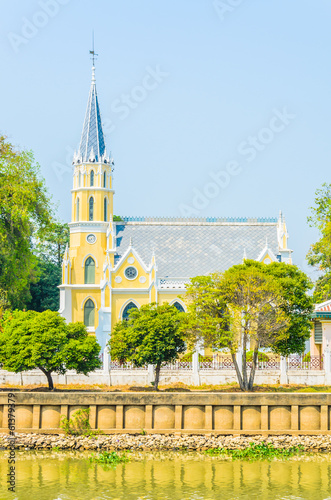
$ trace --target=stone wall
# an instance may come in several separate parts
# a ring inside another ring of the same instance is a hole
[[[69,419],[77,409],[90,408],[90,424],[93,429],[99,429],[106,433],[140,433],[144,431],[148,433],[183,433],[252,434],[331,434],[331,393],[279,393],[275,394],[265,393],[177,393],[81,393],[39,393],[15,392],[16,407],[15,412],[16,432],[55,433],[60,432],[60,416],[64,415]],[[8,432],[8,408],[10,413],[11,409],[8,405],[8,394],[4,392],[0,394],[0,412],[1,432]]]

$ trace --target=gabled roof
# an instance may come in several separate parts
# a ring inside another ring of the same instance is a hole
[[[276,257],[279,253],[277,230],[277,219],[272,219],[267,222],[258,222],[258,218],[254,220],[246,219],[223,221],[181,219],[177,220],[136,218],[135,221],[133,217],[123,222],[116,222],[116,247],[115,262],[123,256],[132,240],[132,245],[137,251],[145,263],[149,263],[154,252],[159,277],[188,278],[213,272],[226,270],[233,265],[242,263],[244,249],[247,258],[257,260],[259,256],[265,247],[267,237],[268,247]]]
[[[105,153],[105,142],[102,128],[101,117],[96,89],[95,76],[95,69],[93,65],[92,70],[92,80],[85,117],[81,139],[79,149],[77,155],[81,162],[95,161],[97,162],[102,161],[102,158]]]

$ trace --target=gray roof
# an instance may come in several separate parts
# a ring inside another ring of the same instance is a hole
[[[102,127],[101,118],[95,82],[94,67],[92,69],[92,80],[85,117],[81,139],[78,154],[81,158],[81,161],[86,162],[90,160],[90,158],[95,159],[95,161],[100,161],[105,152],[105,142]]]
[[[116,222],[117,249],[116,262],[125,254],[132,238],[132,245],[146,264],[149,265],[154,250],[159,277],[187,278],[212,272],[225,270],[233,265],[241,263],[245,252],[248,259],[256,259],[266,246],[265,242],[275,255],[279,253],[277,234],[277,219],[262,219],[268,222],[257,222],[261,219],[200,219],[195,220],[185,219],[172,220],[162,219],[126,218],[124,222]]]

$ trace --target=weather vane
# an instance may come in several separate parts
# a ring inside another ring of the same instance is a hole
[[[92,55],[93,67],[95,64],[95,60],[98,55],[98,54],[95,53],[94,48],[94,31],[92,31],[92,50],[91,50],[88,52]]]

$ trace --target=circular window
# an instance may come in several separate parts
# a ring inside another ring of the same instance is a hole
[[[86,237],[87,242],[91,244],[94,244],[95,243],[97,238],[96,237],[94,234],[88,234]]]
[[[136,278],[138,274],[138,272],[136,268],[132,266],[130,266],[126,268],[124,273],[126,278],[132,280]]]

